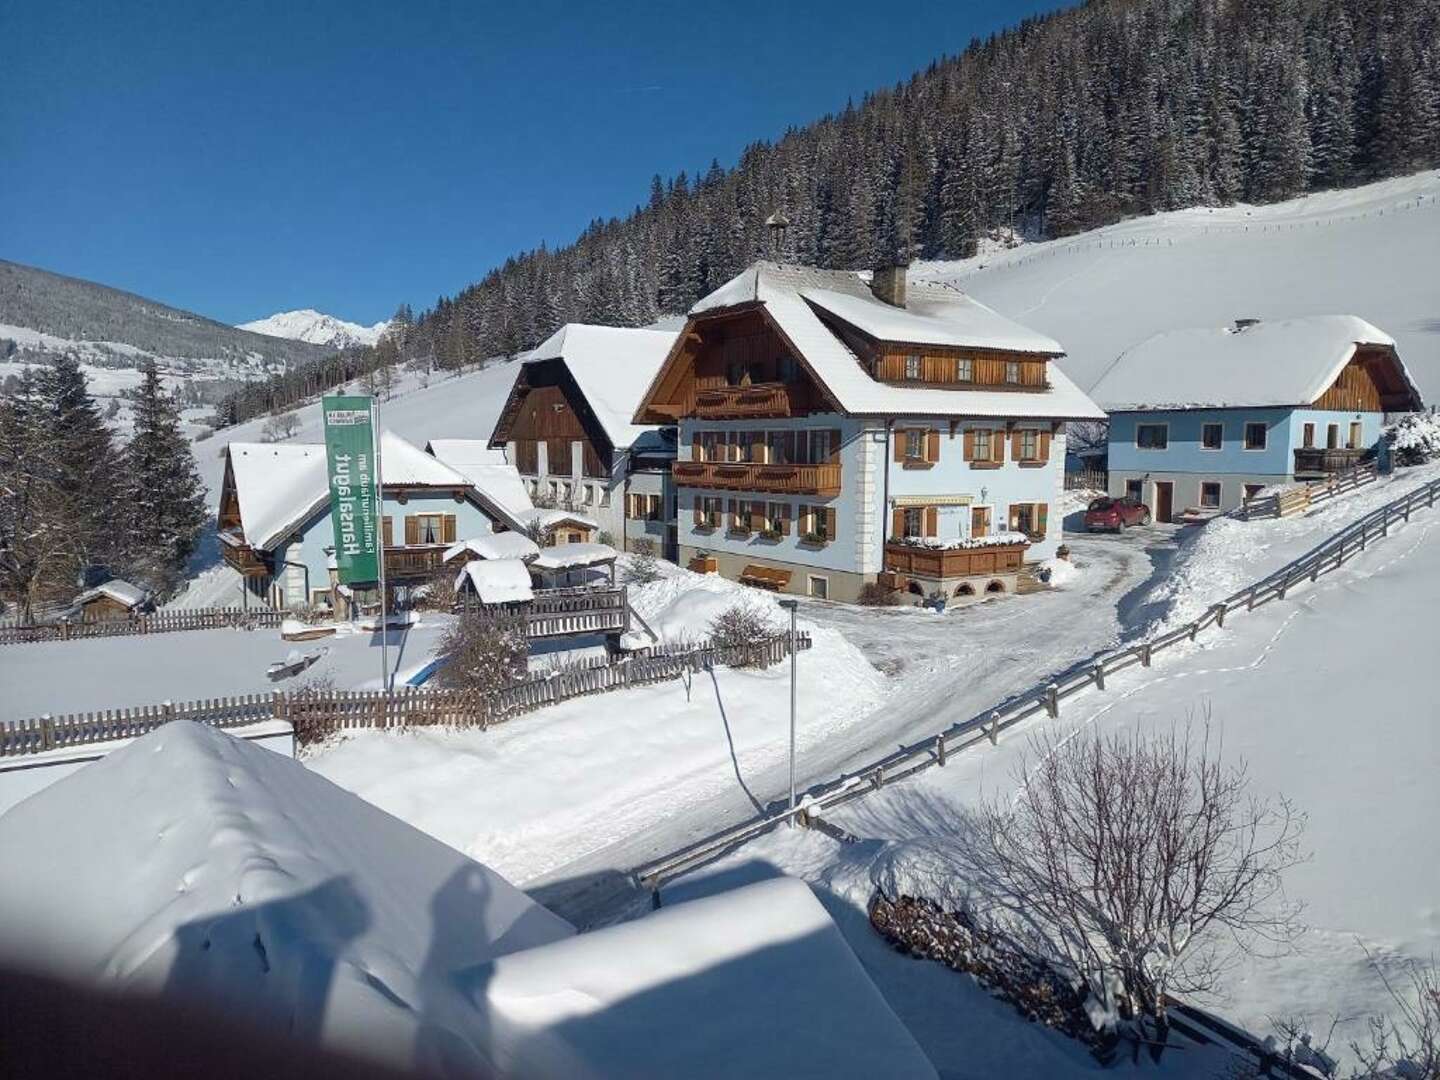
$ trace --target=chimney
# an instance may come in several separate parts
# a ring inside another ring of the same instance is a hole
[[[1234,324],[1234,332],[1239,333],[1259,323],[1261,320],[1256,317],[1243,317],[1235,319]]]
[[[906,288],[907,266],[892,264],[876,267],[873,272],[870,285],[873,295],[878,299],[892,306],[906,308]]]

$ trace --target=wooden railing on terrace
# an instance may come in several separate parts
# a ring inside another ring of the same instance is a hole
[[[1293,450],[1294,466],[1292,471],[1295,476],[1339,473],[1351,470],[1373,457],[1373,450],[1358,448],[1332,448],[1300,447]]]
[[[1305,512],[1311,508],[1343,494],[1374,482],[1379,475],[1376,463],[1372,459],[1348,471],[1306,484],[1297,485],[1272,495],[1247,500],[1230,513],[1244,520],[1285,517]]]
[[[302,691],[288,694],[280,692],[51,716],[0,724],[0,758],[22,756],[140,736],[174,720],[189,720],[223,729],[244,727],[275,720],[291,722],[300,744],[315,742],[335,732],[371,728],[392,729],[439,725],[482,728],[575,697],[664,681],[699,672],[711,666],[770,666],[790,655],[788,634],[732,648],[712,646],[642,650],[616,661],[602,659],[555,673],[539,674],[489,695],[477,690],[409,688],[393,692]],[[797,651],[811,648],[810,636],[801,632],[796,639]]]
[[[438,570],[443,564],[443,555],[450,545],[440,544],[419,546],[389,546],[385,548],[385,568],[388,575],[396,577],[415,576],[427,576]]]
[[[841,466],[838,462],[817,464],[776,464],[744,462],[678,461],[672,467],[672,478],[681,486],[787,494],[805,494],[821,496],[838,496],[841,486]]]
[[[893,542],[886,542],[884,550],[884,565],[886,570],[910,576],[937,579],[1015,572],[1020,569],[1028,543],[1019,543],[948,550]]]
[[[625,586],[592,586],[537,591],[532,602],[516,605],[487,605],[472,601],[460,603],[456,610],[482,612],[499,620],[524,620],[526,636],[531,639],[587,633],[626,633],[630,627],[630,610]]]

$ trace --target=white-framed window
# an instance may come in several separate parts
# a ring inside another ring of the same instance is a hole
[[[1168,423],[1159,422],[1157,423],[1139,423],[1136,427],[1136,437],[1135,444],[1138,449],[1161,450],[1168,449]]]
[[[1223,446],[1223,423],[1217,422],[1207,422],[1201,425],[1201,448],[1205,450],[1221,450]]]
[[[972,460],[984,462],[992,460],[993,430],[989,428],[976,428],[972,430],[973,444],[973,453]]]
[[[904,357],[904,378],[907,380],[919,380],[921,377],[921,358],[919,355],[911,354]]]
[[[1008,384],[1018,384],[1021,380],[1021,367],[1019,361],[1006,361],[1005,366],[1005,382]]]
[[[828,599],[828,577],[817,575],[807,575],[807,592],[810,597],[820,599]]]
[[[1243,445],[1245,450],[1262,450],[1266,449],[1268,433],[1267,425],[1263,422],[1247,422],[1244,427]]]
[[[1199,491],[1200,507],[1210,509],[1217,509],[1221,506],[1222,486],[1220,481],[1201,481]]]
[[[1027,429],[1020,430],[1020,459],[1024,461],[1036,461],[1039,457],[1039,432],[1034,429]]]
[[[962,357],[957,360],[956,369],[956,380],[962,382],[970,382],[974,380],[974,362],[972,358]]]
[[[906,458],[910,460],[920,460],[924,458],[925,444],[925,430],[916,428],[906,429],[904,436],[904,453]]]

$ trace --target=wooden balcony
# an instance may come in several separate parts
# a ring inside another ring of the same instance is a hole
[[[443,560],[443,554],[449,545],[440,544],[420,546],[390,546],[385,548],[385,571],[388,579],[400,579],[418,577],[428,577],[441,567]]]
[[[1296,477],[1318,477],[1350,470],[1361,464],[1373,454],[1370,449],[1330,448],[1297,448],[1293,451],[1294,457],[1294,467],[1293,472]]]
[[[1028,543],[1019,543],[948,550],[891,542],[885,545],[884,569],[906,576],[938,580],[992,574],[1017,572],[1021,566]]]
[[[767,493],[822,496],[826,497],[838,495],[841,487],[841,467],[839,463],[793,465],[739,462],[677,461],[672,468],[672,478],[680,486]]]
[[[269,577],[273,572],[273,567],[268,556],[243,543],[236,541],[232,542],[222,535],[222,541],[219,546],[224,561],[244,577]]]
[[[733,418],[737,419],[789,417],[796,414],[789,387],[783,382],[767,382],[743,386],[708,387],[696,390],[694,413],[696,417],[710,419]]]

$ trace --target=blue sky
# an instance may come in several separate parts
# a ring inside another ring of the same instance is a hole
[[[839,109],[868,90],[892,84],[941,55],[1057,3],[1024,0],[881,4],[863,2],[680,4],[275,2],[0,0],[0,36],[8,40],[0,110],[0,257],[117,286],[232,323],[295,307],[312,307],[365,323],[388,317],[402,299],[421,309],[456,291],[520,249],[568,243],[594,217],[621,216],[647,197],[650,177],[734,162],[746,144]]]

